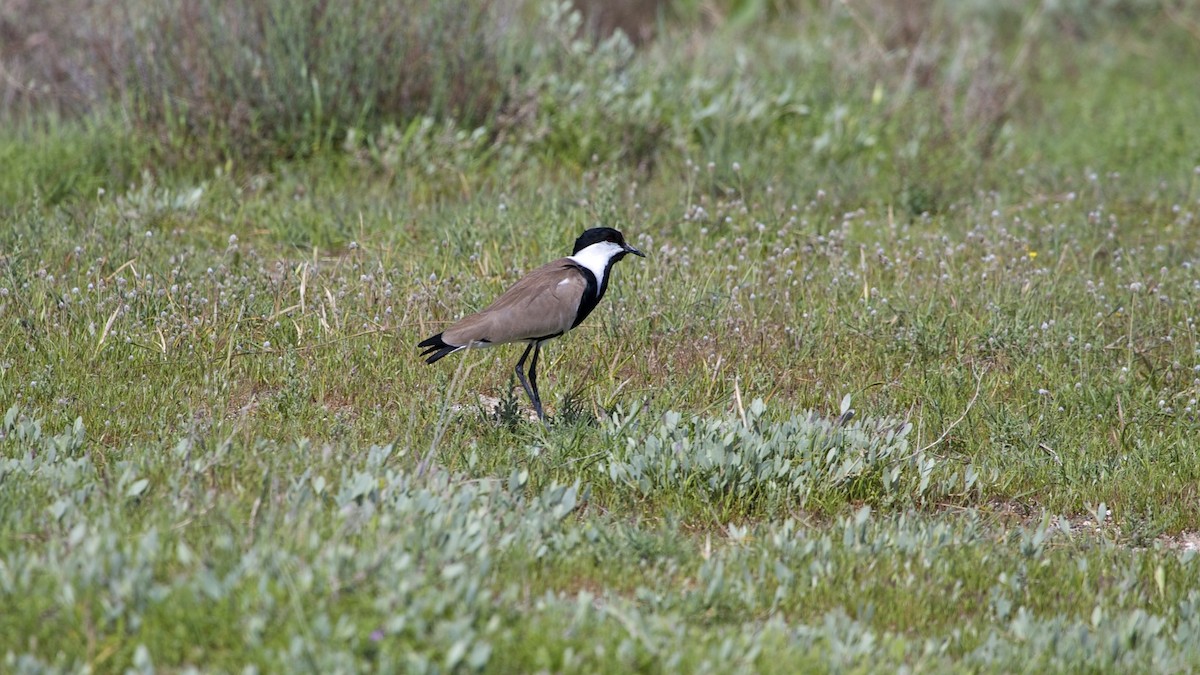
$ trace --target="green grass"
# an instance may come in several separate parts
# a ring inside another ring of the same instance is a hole
[[[225,153],[226,136],[189,149],[108,111],[82,120],[21,121],[0,137],[0,409],[0,670],[277,671],[718,672],[824,670],[1187,672],[1200,663],[1200,460],[1198,295],[1200,166],[1194,15],[1128,4],[1084,20],[1065,10],[930,11],[940,42],[907,42],[889,18],[900,2],[874,10],[744,3],[732,29],[671,25],[642,50],[575,42],[552,21],[503,111],[477,118],[434,107],[384,123],[339,129],[311,153],[311,127],[288,123],[252,154]],[[649,258],[621,262],[604,301],[582,327],[543,350],[540,381],[551,424],[535,424],[511,371],[517,347],[466,353],[427,367],[414,343],[490,300],[530,268],[564,254],[580,231],[599,222],[620,228]],[[906,53],[930,48],[928,82],[906,81]],[[854,421],[834,425],[848,395]],[[1007,104],[985,96],[1017,86]]]

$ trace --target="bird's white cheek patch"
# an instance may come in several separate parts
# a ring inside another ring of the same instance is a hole
[[[567,285],[571,282],[570,281],[569,279],[563,279],[556,285],[559,286]]]
[[[605,241],[590,245],[569,258],[590,270],[595,278],[598,287],[603,286],[605,274],[610,260],[623,251],[622,247],[612,242]]]

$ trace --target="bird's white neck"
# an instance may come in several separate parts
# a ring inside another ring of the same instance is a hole
[[[611,260],[616,256],[624,252],[624,248],[618,244],[607,241],[603,241],[587,246],[569,258],[575,262],[587,268],[595,276],[598,288],[603,288],[605,276]]]

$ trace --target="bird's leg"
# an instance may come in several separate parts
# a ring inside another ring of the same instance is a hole
[[[537,385],[537,377],[536,370],[538,359],[540,352],[540,343],[534,343],[534,351],[529,373],[529,378],[532,390],[532,396],[536,412],[537,412],[539,419],[545,422],[545,417],[539,395]]]
[[[516,365],[515,370],[516,375],[527,395],[538,411],[540,416],[540,407],[535,388],[531,388],[529,381],[526,378],[523,366],[531,350],[534,350],[535,344],[531,342]],[[536,365],[536,352],[535,350],[534,362]]]

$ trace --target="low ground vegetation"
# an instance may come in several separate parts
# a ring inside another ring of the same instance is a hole
[[[1085,11],[1063,3],[668,2],[636,42],[587,30],[621,21],[575,14],[568,5],[431,3],[423,23],[346,4],[268,2],[180,19],[177,3],[0,3],[0,66],[0,379],[0,657],[5,671],[297,670],[794,672],[798,670],[1190,671],[1200,662],[1200,427],[1196,401],[1200,387],[1200,126],[1200,15],[1180,2],[1113,2]],[[545,351],[541,385],[552,418],[547,428],[527,420],[507,350],[465,353],[430,368],[416,359],[415,343],[565,249],[582,228],[616,225],[650,258],[618,269],[607,298],[584,326]]]

